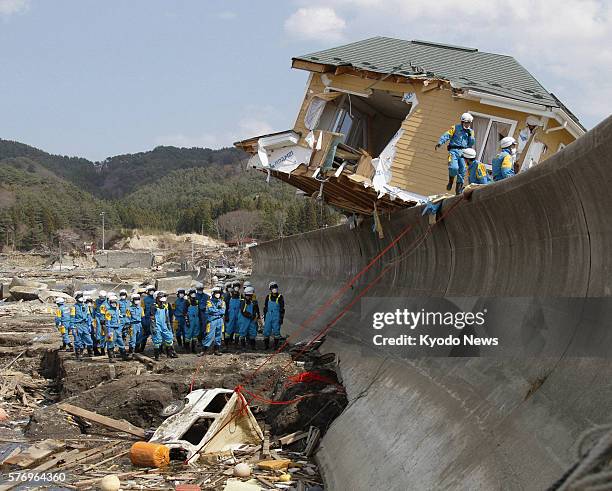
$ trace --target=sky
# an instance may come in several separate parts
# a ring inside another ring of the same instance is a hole
[[[291,69],[291,57],[378,35],[408,39],[418,39],[474,47],[480,50],[512,55],[576,114],[588,129],[612,113],[612,0],[470,0],[462,3],[455,0],[149,0],[0,0],[0,138],[21,141],[52,153],[100,160],[113,155],[149,150],[159,145],[220,148],[240,139],[292,127],[304,93],[308,72]]]

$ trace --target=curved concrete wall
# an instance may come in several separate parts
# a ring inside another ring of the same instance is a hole
[[[571,357],[574,346],[597,342],[612,354],[612,329],[591,340],[573,331],[562,356],[502,360],[490,358],[443,358],[405,359],[398,350],[376,351],[371,345],[371,325],[360,320],[359,303],[335,326],[323,347],[338,354],[342,374],[351,403],[325,435],[318,456],[332,490],[481,489],[544,489],[558,478],[574,460],[574,442],[583,430],[608,419],[612,405],[612,360]],[[379,273],[381,265],[393,266],[367,296],[379,297],[383,309],[386,297],[423,296],[563,296],[586,297],[612,296],[612,117],[538,167],[506,181],[475,191],[470,201],[462,201],[422,244],[414,248],[414,241],[428,226],[418,207],[382,219],[386,239],[378,240],[367,221],[357,231],[341,226],[265,243],[251,250],[254,256],[254,281],[260,292],[270,279],[278,280],[287,300],[287,331],[307,318],[411,222],[417,226],[307,331],[318,330]],[[597,312],[599,320],[611,318],[607,312]],[[455,198],[445,202],[444,210],[453,204]]]

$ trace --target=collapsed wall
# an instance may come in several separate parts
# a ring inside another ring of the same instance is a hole
[[[357,304],[333,328],[323,348],[337,353],[350,404],[326,434],[318,454],[331,489],[377,489],[385,482],[387,490],[456,488],[467,489],[542,489],[553,483],[575,460],[575,443],[580,434],[593,425],[607,423],[612,396],[612,365],[610,359],[575,357],[576,348],[597,343],[600,351],[612,353],[612,329],[585,338],[576,326],[560,355],[514,359],[476,358],[442,358],[406,359],[399,350],[376,350],[372,345],[372,328]],[[463,200],[416,249],[414,242],[427,228],[427,217],[421,217],[422,207],[405,210],[382,220],[386,239],[378,240],[368,221],[355,231],[341,226],[268,242],[251,249],[254,259],[254,282],[262,291],[270,280],[279,281],[287,302],[286,331],[291,332],[358,272],[410,223],[417,225],[305,332],[317,332],[387,266],[392,267],[366,295],[379,298],[378,310],[385,310],[385,297],[432,296],[552,296],[591,297],[612,296],[612,221],[609,215],[612,205],[612,117],[594,129],[539,166],[513,178],[475,191],[470,200]],[[516,323],[516,336],[530,336],[523,323]],[[610,312],[592,313],[601,321],[610,318]],[[448,210],[458,197],[446,201],[442,210]]]

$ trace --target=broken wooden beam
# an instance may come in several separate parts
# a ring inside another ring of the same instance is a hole
[[[104,416],[98,414],[70,404],[64,403],[58,405],[58,408],[74,416],[80,417],[88,420],[119,431],[130,434],[139,438],[144,439],[145,437],[145,430],[134,425],[124,420],[117,420]]]
[[[320,438],[320,430],[312,425],[309,430],[307,443],[304,452],[305,457],[310,457],[314,452],[316,448]]]
[[[279,439],[279,443],[282,445],[288,445],[295,442],[305,438],[308,436],[308,432],[303,432],[299,431],[284,436],[280,438]]]

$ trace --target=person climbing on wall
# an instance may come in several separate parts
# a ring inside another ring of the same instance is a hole
[[[508,136],[503,138],[500,142],[501,151],[497,155],[492,161],[493,179],[496,182],[515,175],[514,168],[514,160],[516,153],[517,141],[512,137]]]
[[[254,289],[251,285],[244,288],[243,297],[240,304],[239,330],[240,342],[243,349],[245,349],[248,341],[249,346],[253,349],[256,349],[256,340],[258,324],[257,322],[260,316],[259,306],[254,294]]]
[[[86,347],[87,351],[87,356],[89,357],[93,356],[92,342],[91,331],[92,313],[84,301],[82,293],[75,296],[76,301],[75,305],[71,308],[71,323],[74,335],[75,355],[79,362],[82,358],[83,352]]]
[[[285,311],[285,305],[284,298],[279,291],[277,282],[273,281],[268,284],[270,292],[266,297],[264,304],[264,328],[263,332],[265,349],[269,349],[270,335],[274,336],[274,349],[278,348],[278,345],[281,339],[281,334],[280,329],[283,323]]]
[[[199,317],[199,303],[197,298],[197,294],[195,289],[189,291],[188,298],[188,303],[185,330],[184,346],[186,352],[196,353],[197,343],[198,338],[201,329]]]
[[[122,335],[123,322],[118,302],[117,296],[113,294],[108,296],[108,307],[106,313],[106,349],[109,363],[114,363],[114,350],[116,345],[119,349],[121,356],[124,361],[128,359]]]
[[[206,332],[206,336],[203,342],[203,349],[201,355],[206,354],[211,346],[213,346],[213,353],[220,356],[220,350],[224,328],[224,321],[226,309],[225,303],[222,297],[223,293],[223,288],[220,284],[212,288],[212,297],[207,301],[206,315],[207,319]]]
[[[463,149],[475,147],[475,141],[474,132],[471,126],[474,117],[468,112],[461,114],[460,123],[453,126],[440,137],[438,142],[435,146],[435,150],[438,150],[440,146],[448,142],[448,160],[449,180],[446,189],[451,191],[455,177],[457,178],[456,189],[456,194],[460,194],[464,188],[465,163],[462,155]]]
[[[59,348],[71,352],[73,347],[69,336],[72,332],[71,315],[71,308],[67,305],[65,305],[65,300],[62,296],[55,299],[56,306],[55,315],[55,323],[62,340],[62,344]]]
[[[476,150],[472,148],[463,149],[463,157],[465,161],[468,172],[468,184],[487,184],[493,182],[487,172],[485,164],[476,159]]]
[[[136,352],[142,353],[145,349],[148,338],[151,333],[150,326],[151,328],[151,309],[155,301],[154,293],[155,289],[153,285],[147,285],[146,290],[146,295],[141,299],[143,310],[142,325],[142,329],[137,342]]]
[[[151,308],[151,333],[154,346],[154,356],[156,361],[158,361],[163,347],[168,357],[177,358],[178,356],[175,351],[173,345],[174,340],[170,320],[169,309],[167,303],[167,297],[164,292],[158,292],[154,303]]]
[[[240,305],[241,303],[241,283],[237,281],[233,283],[231,292],[226,305],[225,326],[225,342],[227,348],[233,344],[238,344],[239,332]]]
[[[127,328],[128,352],[131,356],[135,352],[137,341],[139,338],[142,328],[142,323],[144,314],[144,310],[141,304],[141,296],[137,293],[133,293],[131,296],[131,301],[126,310],[126,315],[125,324]]]

